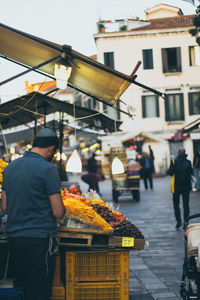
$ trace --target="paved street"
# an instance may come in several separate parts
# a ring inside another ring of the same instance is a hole
[[[107,180],[100,182],[100,189],[102,193],[102,199],[111,206],[113,205],[115,209],[119,208],[119,211],[123,214],[142,231],[149,246],[145,244],[145,249],[140,251],[130,251],[130,260],[129,264],[130,268],[130,284],[130,300],[149,300],[153,299],[160,300],[173,300],[180,299],[179,292],[179,287],[181,279],[184,254],[183,229],[179,231],[175,230],[176,223],[174,217],[171,196],[169,190],[171,178],[167,176],[168,177],[154,178],[154,191],[149,190],[145,191],[141,180],[140,185],[141,199],[139,203],[132,200],[131,194],[125,194],[121,195],[117,204],[112,202],[111,189],[111,180]],[[200,192],[195,193],[191,192],[190,202],[191,214],[200,212]],[[87,190],[87,185],[81,181],[79,176],[73,175],[69,177],[69,181],[76,181],[80,184],[82,191]]]

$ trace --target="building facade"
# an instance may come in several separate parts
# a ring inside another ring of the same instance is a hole
[[[141,123],[141,131],[155,135],[162,145],[158,147],[157,143],[152,145],[156,158],[156,169],[158,173],[160,168],[165,168],[169,165],[170,157],[175,156],[179,147],[185,147],[189,157],[192,161],[194,144],[198,145],[200,141],[200,133],[197,132],[191,136],[189,133],[183,134],[183,127],[200,117],[200,48],[196,43],[194,38],[190,35],[189,31],[193,26],[193,15],[184,15],[179,8],[163,4],[160,4],[146,10],[146,14],[147,20],[131,20],[133,19],[113,21],[106,20],[98,23],[99,32],[94,35],[97,48],[97,60],[113,68],[126,74],[130,74],[139,60],[143,62],[137,72],[137,81],[145,85],[165,94],[164,99],[151,92],[147,89],[134,84],[132,84],[120,99],[127,104],[124,108],[129,110],[133,114],[136,121]],[[150,143],[148,139],[148,145],[144,143],[143,150],[145,151]],[[127,116],[121,115],[122,120],[126,120]]]

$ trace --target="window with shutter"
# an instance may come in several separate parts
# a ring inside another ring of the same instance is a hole
[[[189,107],[189,114],[192,115],[196,115],[200,114],[200,91],[198,92],[194,92],[188,93]]]
[[[114,52],[105,52],[104,55],[104,63],[105,65],[110,67],[114,69]]]
[[[165,48],[161,49],[162,51],[162,59],[163,69],[163,73],[169,73],[180,72],[182,71],[181,60],[181,52],[180,47],[175,47],[173,48]]]
[[[166,121],[177,121],[184,120],[184,107],[183,94],[168,94],[166,95],[165,104],[165,117]]]
[[[158,97],[155,95],[145,95],[147,96],[142,96],[142,114],[143,118],[154,118],[159,117],[159,106]]]
[[[189,46],[189,52],[190,66],[200,66],[200,46]]]
[[[153,69],[153,50],[151,49],[144,49],[142,50],[143,60],[143,69]]]

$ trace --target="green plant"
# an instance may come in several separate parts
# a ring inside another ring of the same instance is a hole
[[[193,19],[193,26],[194,24],[195,28],[189,30],[189,33],[196,38],[196,41],[199,46],[200,44],[200,5],[198,5],[196,9],[196,14]]]
[[[120,28],[121,31],[126,31],[127,30],[127,26],[126,25],[122,25]]]

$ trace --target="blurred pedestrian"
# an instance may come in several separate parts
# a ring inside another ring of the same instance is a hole
[[[100,176],[99,178],[98,171],[98,166],[97,162],[95,158],[95,153],[93,153],[91,157],[89,159],[87,165],[87,174],[82,175],[81,179],[89,185],[89,186],[88,190],[92,190],[97,191],[97,192],[100,196],[99,184]]]
[[[195,148],[194,151],[193,167],[193,171],[195,180],[193,191],[199,191],[200,189],[200,179],[199,175],[200,167],[200,155],[197,148]]]
[[[190,212],[189,207],[189,197],[192,186],[191,182],[193,173],[192,166],[190,160],[187,159],[187,155],[185,154],[185,150],[184,148],[180,148],[177,153],[177,157],[173,161],[172,159],[168,173],[169,175],[173,176],[173,180],[171,188],[171,191],[173,195],[173,200],[174,212],[177,223],[175,227],[178,229],[182,226],[182,222],[179,203],[180,203],[180,196],[182,195],[183,206],[184,214],[184,220],[185,222],[188,217]]]
[[[144,186],[147,191],[148,188],[148,182],[151,189],[153,189],[153,184],[152,171],[153,173],[152,165],[152,161],[148,153],[144,152],[142,155],[142,156],[139,161],[139,162],[141,166],[140,175],[141,173],[141,178],[143,178]]]
[[[151,159],[152,167],[152,172],[154,175],[155,171],[154,160],[155,159],[153,151],[150,145],[149,146],[149,155]]]

